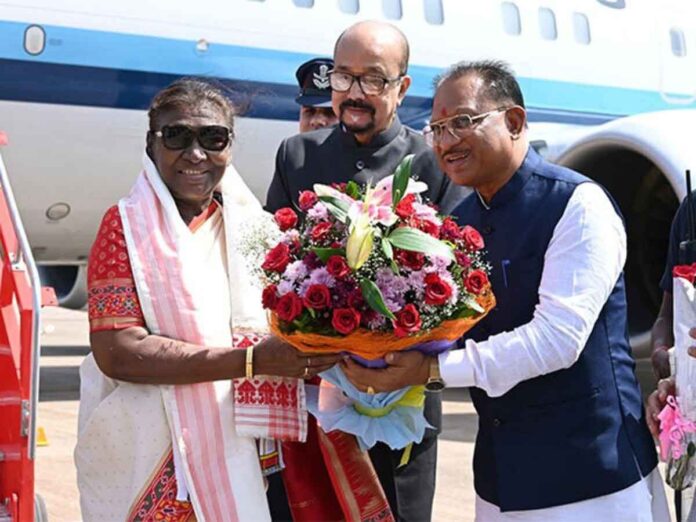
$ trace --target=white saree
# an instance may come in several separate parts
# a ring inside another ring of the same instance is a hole
[[[303,382],[296,379],[266,378],[227,380],[190,385],[162,386],[136,384],[113,380],[102,374],[90,354],[81,367],[81,396],[77,447],[75,451],[83,520],[139,520],[136,503],[167,455],[173,450],[179,500],[190,499],[198,521],[270,521],[255,438],[280,438],[303,441],[307,433]],[[246,345],[257,342],[267,331],[266,317],[261,305],[261,292],[252,282],[236,243],[235,230],[262,212],[260,205],[233,167],[228,168],[221,184],[224,205],[194,234],[181,219],[173,199],[150,159],[145,155],[144,170],[129,195],[118,203],[138,297],[150,333],[208,346]]]

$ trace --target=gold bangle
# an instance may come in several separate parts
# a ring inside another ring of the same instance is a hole
[[[246,351],[245,375],[246,379],[251,379],[254,377],[253,366],[253,355],[254,345],[248,347]]]

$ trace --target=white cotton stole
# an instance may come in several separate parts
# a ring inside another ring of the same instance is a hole
[[[145,155],[144,169],[129,195],[118,203],[137,292],[148,330],[152,333],[207,346],[234,346],[243,348],[260,341],[267,332],[267,320],[261,305],[261,291],[253,282],[238,248],[235,232],[264,211],[234,168],[228,168],[221,184],[223,200],[222,211],[212,217],[194,234],[183,221],[172,197],[150,159]],[[142,388],[142,401],[153,411],[148,423],[165,421],[173,451],[179,498],[190,496],[198,521],[270,520],[259,463],[255,438],[274,438],[303,441],[306,437],[306,412],[303,382],[296,379],[258,377],[250,380],[242,379],[173,386],[128,385],[135,397]],[[148,450],[159,458],[169,447],[162,448],[162,428],[158,426],[158,442]],[[139,453],[149,463],[142,447],[125,451],[137,459]],[[81,452],[79,442],[75,460],[85,459],[89,451]],[[148,465],[134,461],[140,476]],[[91,427],[92,419],[81,419],[81,426]],[[81,486],[83,512],[88,501]],[[88,381],[95,378],[92,370],[86,377]],[[153,399],[153,388],[159,395],[159,400]]]

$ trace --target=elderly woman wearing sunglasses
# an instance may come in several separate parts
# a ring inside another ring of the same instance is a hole
[[[89,312],[92,354],[83,362],[78,442],[75,452],[83,520],[269,520],[256,438],[302,440],[307,432],[302,378],[311,377],[335,364],[337,356],[304,356],[279,340],[265,335],[266,321],[261,305],[260,290],[253,285],[237,246],[239,228],[260,216],[262,208],[230,164],[234,108],[220,89],[205,81],[184,78],[157,94],[149,109],[149,128],[143,170],[128,196],[106,212],[89,258]]]

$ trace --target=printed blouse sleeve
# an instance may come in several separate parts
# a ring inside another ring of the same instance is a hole
[[[101,223],[89,256],[88,267],[88,312],[91,332],[120,329],[135,326],[144,326],[145,322],[137,295],[131,267],[128,256],[123,228],[118,208],[114,206],[107,211]]]

